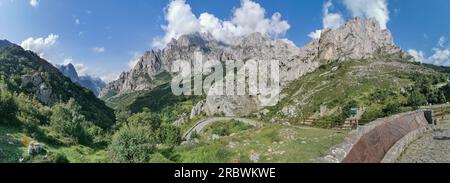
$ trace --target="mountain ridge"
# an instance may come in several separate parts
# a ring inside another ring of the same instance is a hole
[[[279,60],[281,84],[283,88],[289,83],[317,69],[322,65],[335,61],[341,61],[351,59],[366,59],[374,57],[376,53],[395,54],[404,55],[402,50],[395,45],[390,30],[382,29],[375,19],[368,19],[354,18],[337,29],[327,29],[323,31],[320,38],[314,40],[302,47],[298,47],[286,40],[273,40],[258,33],[236,38],[232,44],[226,44],[213,39],[211,35],[199,33],[184,35],[177,39],[172,39],[163,50],[147,51],[132,70],[122,73],[118,80],[112,82],[101,92],[100,96],[117,96],[138,91],[150,90],[155,87],[151,84],[152,79],[158,74],[165,71],[170,73],[171,62],[175,60],[182,60],[193,61],[195,57],[194,52],[202,52],[204,60],[217,60],[223,63],[229,60]],[[207,115],[222,114],[229,116],[245,115],[262,109],[261,101],[254,97],[248,96],[215,96],[209,95],[200,106],[195,107],[198,111],[192,113],[206,113]]]
[[[66,102],[72,98],[81,105],[83,114],[88,118],[93,120],[95,124],[104,129],[110,128],[113,124],[115,122],[113,110],[107,107],[104,102],[99,99],[89,90],[74,83],[68,78],[63,75],[55,66],[40,57],[34,52],[25,50],[18,45],[12,44],[12,45],[0,48],[0,59],[1,63],[0,68],[0,75],[8,79],[11,84],[12,91],[19,93],[23,93],[35,96],[43,105],[52,106],[62,102]]]

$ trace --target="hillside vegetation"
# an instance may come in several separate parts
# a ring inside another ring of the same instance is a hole
[[[274,121],[282,121],[289,122],[293,124],[300,124],[309,119],[314,119],[314,125],[322,127],[328,127],[338,125],[350,117],[349,109],[353,107],[358,107],[363,110],[362,123],[366,123],[378,118],[406,111],[412,110],[422,105],[444,103],[449,101],[450,97],[448,86],[449,75],[446,69],[399,60],[389,61],[391,58],[382,57],[365,60],[353,60],[337,62],[322,66],[317,70],[288,85],[282,92],[282,100],[274,107],[268,108],[271,112],[264,118]],[[320,115],[320,107],[327,107]]]
[[[0,75],[7,83],[9,89],[13,92],[36,96],[43,104],[52,106],[53,105],[62,102],[66,102],[72,98],[78,102],[82,107],[80,112],[98,126],[104,129],[111,127],[114,123],[114,114],[113,110],[109,108],[90,91],[74,83],[68,78],[62,75],[56,68],[46,61],[42,59],[37,55],[30,51],[26,51],[22,48],[18,46],[11,46],[0,49]]]

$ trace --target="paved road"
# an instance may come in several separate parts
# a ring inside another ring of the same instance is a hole
[[[260,123],[249,119],[242,118],[224,117],[218,117],[216,118],[212,118],[206,119],[201,121],[196,124],[183,135],[184,139],[186,140],[190,140],[192,134],[195,130],[198,134],[204,128],[208,125],[213,123],[225,121],[235,120],[252,126],[259,127],[260,125]]]
[[[437,126],[435,130],[425,135],[408,146],[408,147],[404,153],[397,162],[404,163],[450,163],[450,124],[447,120],[446,123],[441,125]]]

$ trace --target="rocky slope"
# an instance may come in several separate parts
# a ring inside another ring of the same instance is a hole
[[[289,83],[315,70],[320,66],[329,62],[339,60],[371,58],[376,53],[380,52],[391,53],[402,51],[394,46],[391,34],[388,30],[383,30],[374,19],[364,20],[356,17],[339,28],[324,30],[321,37],[304,46],[299,48],[287,40],[272,40],[257,33],[252,34],[248,36],[236,38],[230,46],[215,40],[210,35],[200,34],[194,34],[182,36],[177,40],[173,40],[162,50],[146,52],[141,59],[131,71],[122,74],[118,80],[108,85],[102,92],[101,96],[117,96],[138,91],[148,90],[155,87],[153,80],[161,72],[170,72],[171,63],[176,60],[194,61],[195,52],[202,52],[205,60],[218,60],[222,62],[229,60],[240,60],[245,61],[250,59],[261,60],[280,60],[280,77],[283,88]],[[261,101],[256,97],[246,96],[208,96],[203,102],[195,106],[194,114],[205,113],[209,115],[222,114],[229,116],[245,115],[262,109]]]
[[[56,66],[61,73],[65,76],[71,79],[72,82],[79,84],[84,87],[89,89],[90,90],[97,96],[99,96],[100,92],[106,85],[106,83],[99,78],[96,78],[91,76],[85,75],[87,76],[79,76],[74,66],[70,63],[66,65],[58,65]]]

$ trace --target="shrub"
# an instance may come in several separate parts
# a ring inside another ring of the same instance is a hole
[[[17,124],[16,115],[18,108],[13,94],[12,94],[5,88],[0,88],[0,124],[12,125],[16,125]]]
[[[161,125],[161,120],[159,116],[148,111],[143,111],[145,112],[138,113],[133,115],[127,120],[129,125],[134,126],[141,125],[146,126],[150,126],[153,131],[156,131]]]
[[[138,125],[134,126],[126,125],[119,130],[113,137],[109,148],[113,161],[124,163],[142,163],[149,162],[152,156],[151,155],[155,152],[156,148],[155,149],[156,141],[155,136],[153,132],[147,127],[142,125]]]
[[[70,162],[64,154],[58,153],[50,153],[48,156],[48,161],[51,163],[70,163]]]
[[[427,98],[420,92],[416,89],[415,90],[414,89],[410,95],[409,94],[408,101],[408,105],[413,107],[415,109],[423,105],[426,105],[427,101]]]
[[[392,103],[388,103],[384,109],[383,110],[384,116],[389,116],[395,114],[397,114],[401,112],[401,105],[399,103],[393,102]]]
[[[450,83],[449,83],[441,89],[443,94],[444,94],[445,97],[447,102],[449,102],[450,100]]]
[[[385,117],[385,115],[381,109],[375,108],[370,108],[365,111],[365,112],[362,116],[360,122],[362,124],[370,123],[371,122],[379,118],[384,117]]]
[[[181,132],[180,128],[177,127],[172,125],[162,125],[160,129],[158,130],[159,132],[159,142],[164,144],[173,145],[179,145],[181,142]]]
[[[50,124],[52,129],[57,132],[63,135],[74,139],[78,142],[84,144],[88,144],[92,141],[89,136],[85,131],[83,127],[87,122],[85,118],[81,113],[81,107],[71,98],[67,104],[58,104],[52,107],[52,114],[50,120]]]
[[[229,128],[223,127],[221,127],[213,129],[213,132],[211,133],[219,135],[220,136],[226,136],[230,135],[230,133],[228,129]]]
[[[191,139],[195,139],[198,138],[196,139],[200,138],[200,136],[197,131],[193,131],[191,134]]]

